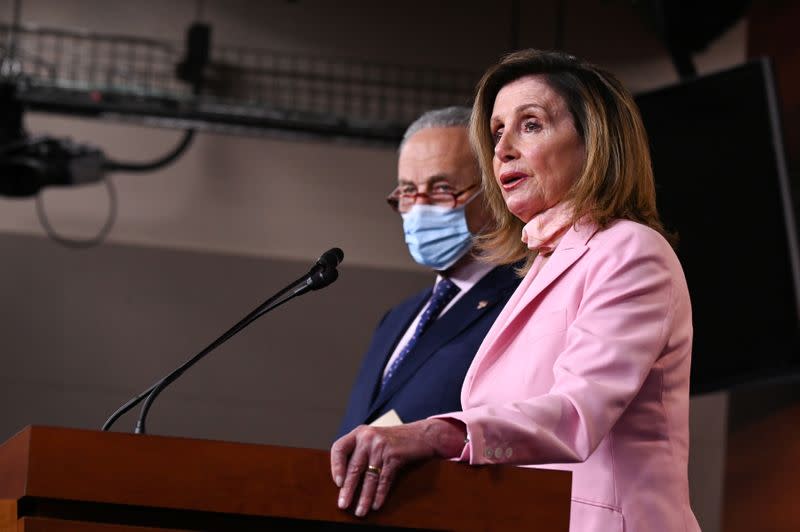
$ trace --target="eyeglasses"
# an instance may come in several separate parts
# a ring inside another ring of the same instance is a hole
[[[459,191],[453,191],[449,185],[440,183],[435,185],[433,192],[417,192],[415,188],[407,185],[398,187],[385,199],[391,208],[397,212],[402,213],[408,212],[416,203],[418,197],[425,198],[428,203],[434,205],[452,208],[456,207],[459,197],[472,190],[479,187],[478,183],[471,185]]]

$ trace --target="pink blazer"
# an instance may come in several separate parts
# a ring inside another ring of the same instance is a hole
[[[689,384],[692,331],[690,301],[681,265],[667,242],[651,228],[629,221],[617,221],[601,232],[587,225],[569,230],[538,273],[524,279],[486,336],[465,378],[461,399],[464,412],[442,415],[465,422],[470,440],[460,458],[474,464],[509,463],[573,471],[571,532],[699,531],[699,527],[690,507],[687,476]]]

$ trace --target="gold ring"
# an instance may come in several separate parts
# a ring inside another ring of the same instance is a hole
[[[368,465],[366,472],[368,474],[372,474],[378,476],[380,476],[382,469],[381,467],[372,465]]]

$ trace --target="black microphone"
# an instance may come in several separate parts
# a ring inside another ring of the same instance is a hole
[[[315,264],[314,268],[322,267],[324,269],[331,268],[335,268],[343,261],[343,251],[339,248],[331,248],[331,249],[322,254]]]
[[[123,405],[109,417],[102,427],[102,431],[108,431],[118,418],[145,399],[134,433],[145,433],[145,425],[146,417],[154,400],[169,384],[173,382],[192,366],[209,353],[264,314],[293,298],[312,290],[317,290],[328,286],[338,278],[338,272],[336,268],[343,259],[343,251],[338,248],[332,248],[321,256],[308,273],[290,284],[255,309],[199,353],[152,386]]]
[[[343,259],[343,251],[339,248],[333,248],[324,253],[320,257],[306,275],[302,277],[274,296],[275,302],[269,310],[296,296],[301,295],[310,290],[317,290],[329,285],[338,278],[338,272],[336,268]]]
[[[314,290],[325,287],[335,281],[338,276],[338,272],[336,269],[343,259],[343,251],[339,248],[333,248],[323,253],[306,275],[297,281],[299,283],[308,285],[307,289]],[[299,293],[304,293],[306,290]]]

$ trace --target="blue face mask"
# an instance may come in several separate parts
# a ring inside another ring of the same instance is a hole
[[[465,208],[478,194],[462,205],[455,208],[451,208],[433,205],[416,204],[406,213],[402,214],[405,239],[412,257],[420,264],[438,271],[446,270],[454,264],[469,251],[472,245],[472,235],[468,228],[465,213]]]

